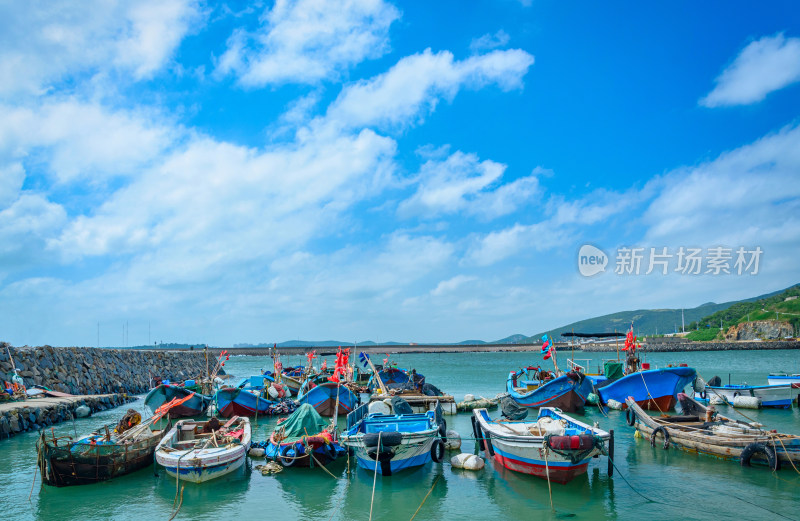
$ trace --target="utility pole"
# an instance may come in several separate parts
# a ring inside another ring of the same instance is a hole
[[[681,311],[682,313],[682,333],[685,333],[685,324],[684,315],[684,311],[683,307]]]
[[[97,323],[97,348],[99,348],[100,327],[99,321]]]

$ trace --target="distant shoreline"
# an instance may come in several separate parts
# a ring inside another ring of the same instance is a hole
[[[541,346],[537,344],[481,344],[459,345],[421,345],[384,345],[356,346],[357,351],[372,354],[417,354],[495,352],[541,352]],[[642,350],[646,352],[683,352],[706,351],[755,350],[777,350],[800,349],[800,341],[792,340],[780,340],[782,341],[706,342],[662,343],[643,344]],[[591,344],[571,346],[557,343],[556,347],[559,352],[565,352],[573,350],[577,352],[615,352],[618,348],[613,344]],[[216,354],[226,349],[229,355],[268,356],[276,349],[267,347],[259,348],[209,348],[209,352]],[[280,348],[276,351],[283,355],[301,355],[315,350],[319,356],[328,356],[336,353],[338,348],[325,346],[319,347]],[[618,346],[622,349],[622,341]],[[345,345],[341,347],[352,347]]]

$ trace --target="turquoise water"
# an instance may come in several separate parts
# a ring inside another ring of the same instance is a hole
[[[420,507],[415,520],[484,519],[691,519],[800,519],[797,498],[800,475],[790,468],[774,474],[764,468],[741,468],[738,463],[652,447],[647,440],[636,439],[620,413],[612,411],[607,418],[594,408],[583,416],[585,423],[598,422],[603,429],[615,429],[617,473],[608,478],[605,457],[591,461],[588,473],[565,485],[552,485],[553,512],[546,481],[511,472],[489,463],[483,471],[471,472],[436,464],[376,480],[372,519],[409,520]],[[320,469],[287,469],[277,475],[265,477],[249,468],[259,462],[251,461],[240,471],[207,484],[186,484],[181,508],[175,519],[194,520],[243,519],[369,519],[374,475],[357,468],[348,477],[346,460],[340,460],[329,467],[335,479]],[[176,481],[151,467],[113,481],[89,486],[63,488],[41,487],[38,476],[29,501],[35,469],[35,432],[0,441],[0,505],[7,518],[17,521],[33,519],[52,520],[141,519],[166,521],[172,513],[176,490]],[[391,355],[403,367],[416,367],[432,383],[459,399],[468,393],[492,397],[503,390],[509,369],[542,362],[538,353],[467,353],[443,354]],[[800,371],[800,355],[797,351],[669,353],[647,355],[647,361],[659,366],[686,361],[706,379],[718,374],[727,384],[729,373],[732,383],[766,383],[766,373],[781,370]],[[800,412],[796,409],[749,411],[745,414],[781,432],[800,433]],[[243,377],[271,365],[265,358],[233,357],[225,367],[232,373]],[[121,407],[75,422],[80,436],[103,424],[116,421],[125,409]],[[447,416],[448,426],[471,438],[470,415]],[[267,439],[276,420],[259,418],[253,440]],[[56,436],[73,433],[72,423],[55,426]],[[593,353],[593,366],[603,358],[615,357],[614,353]],[[737,418],[735,410],[720,406],[721,413]],[[472,453],[474,443],[465,440],[461,450]],[[283,364],[300,363],[300,357],[294,357]],[[563,352],[558,358],[563,367],[567,362]],[[142,410],[142,399],[130,405]]]

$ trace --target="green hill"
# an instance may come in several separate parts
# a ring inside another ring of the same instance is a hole
[[[788,297],[800,297],[800,285],[796,285],[779,292],[757,298],[759,299],[737,302],[724,309],[717,311],[689,324],[688,329],[693,331],[688,336],[689,340],[706,341],[722,338],[722,333],[730,327],[743,322],[763,320],[778,320],[790,322],[796,331],[800,330],[800,298],[787,301]]]
[[[627,332],[632,322],[638,336],[674,333],[681,330],[681,309],[641,309],[632,311],[624,311],[587,319],[576,322],[534,335],[528,338],[526,342],[537,343],[545,333],[557,340],[562,333],[568,332],[585,333],[610,332]],[[719,313],[738,305],[751,304],[766,299],[772,298],[777,299],[781,295],[798,287],[798,286],[743,300],[720,303],[709,302],[693,308],[687,308],[683,310],[683,318],[687,331],[694,329],[698,323],[703,324],[708,322],[705,318],[715,317]],[[737,319],[743,315],[736,311],[735,315]]]

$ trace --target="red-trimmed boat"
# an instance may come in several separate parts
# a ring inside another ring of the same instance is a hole
[[[490,419],[487,409],[474,409],[472,421],[475,436],[485,454],[507,469],[564,484],[586,472],[591,459],[600,454],[607,454],[610,436],[607,432],[575,420],[555,408],[540,408],[537,420],[517,421],[502,419]]]

